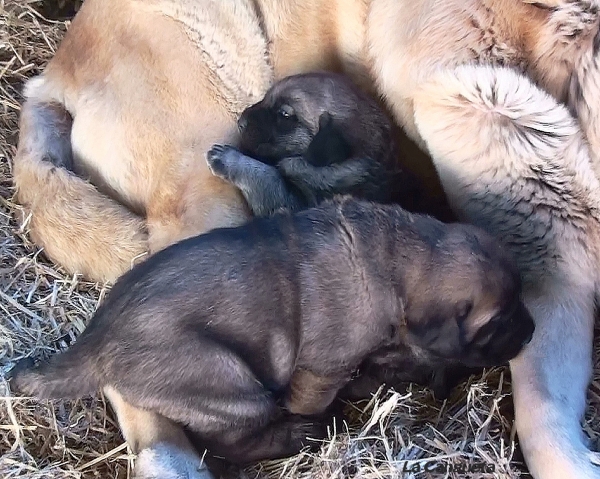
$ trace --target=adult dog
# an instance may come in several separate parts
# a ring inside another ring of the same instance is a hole
[[[45,74],[29,83],[14,174],[20,200],[30,213],[31,236],[57,263],[96,279],[115,279],[149,245],[152,252],[176,240],[221,225],[242,223],[249,216],[237,190],[209,174],[203,156],[211,144],[230,140],[238,112],[261,97],[272,80],[295,73],[319,69],[343,70],[365,87],[375,84],[409,135],[432,153],[436,167],[458,215],[489,228],[513,249],[527,282],[525,301],[536,321],[536,334],[524,353],[512,362],[517,429],[528,466],[536,479],[599,478],[598,457],[587,449],[580,425],[591,368],[594,302],[597,295],[598,235],[598,157],[600,146],[596,101],[600,85],[598,66],[598,6],[596,1],[548,0],[533,2],[525,0],[255,0],[87,0]],[[121,397],[109,394],[126,436],[136,450],[148,448],[140,465],[155,465],[168,456],[185,468],[198,462],[178,427],[164,418],[131,407]],[[67,167],[91,180],[81,179],[60,166]]]

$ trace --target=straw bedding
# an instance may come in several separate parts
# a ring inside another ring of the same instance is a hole
[[[135,460],[122,439],[110,408],[100,395],[73,402],[43,402],[11,396],[5,376],[16,360],[26,356],[44,357],[67,347],[83,329],[108,286],[83,282],[80,278],[66,276],[61,270],[47,261],[28,239],[26,229],[20,230],[14,220],[19,208],[12,199],[11,162],[17,139],[21,87],[25,79],[39,72],[52,55],[68,25],[67,19],[78,7],[80,0],[33,1],[29,0],[0,0],[0,478],[130,478]],[[509,372],[505,367],[488,371],[456,389],[446,402],[436,401],[428,390],[409,384],[406,389],[380,394],[369,402],[347,405],[348,421],[333,431],[318,454],[301,454],[291,459],[261,464],[242,473],[242,477],[336,478],[467,477],[459,468],[476,463],[492,464],[496,473],[489,475],[475,474],[470,477],[516,478],[527,475],[514,436]],[[600,405],[600,365],[596,354],[596,365],[585,428],[594,442],[600,440],[600,414],[594,413]],[[439,474],[403,472],[414,468],[419,458],[453,466],[458,471]]]

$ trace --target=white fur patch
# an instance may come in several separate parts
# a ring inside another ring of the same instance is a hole
[[[135,469],[135,479],[214,479],[214,477],[199,457],[189,452],[184,451],[171,445],[163,444],[157,444],[154,447],[142,450],[138,456]]]
[[[26,81],[24,85],[23,92],[23,96],[28,99],[32,97],[37,96],[38,92],[43,86],[45,82],[45,78],[42,74],[37,76],[33,77]]]

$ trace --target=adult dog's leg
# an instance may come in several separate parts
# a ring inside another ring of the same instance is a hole
[[[580,424],[584,412],[586,387],[590,379],[594,302],[600,234],[600,185],[593,172],[586,143],[576,122],[565,108],[522,76],[509,69],[478,66],[463,66],[443,73],[423,86],[415,96],[415,117],[417,125],[431,153],[452,206],[461,218],[483,227],[501,239],[516,257],[525,281],[525,302],[537,323],[533,340],[512,364],[517,430],[527,464],[536,479],[600,479],[597,456],[587,448]]]
[[[536,478],[600,478],[600,457],[585,447],[586,440],[580,425],[586,402],[586,391],[591,373],[590,353],[592,348],[594,313],[592,295],[582,295],[577,285],[557,284],[555,290],[539,296],[528,297],[526,303],[536,321],[536,332],[530,344],[511,364],[517,430],[521,447],[532,475]]]
[[[190,443],[182,427],[174,422],[154,412],[137,408],[126,402],[116,390],[110,387],[105,387],[104,392],[116,413],[121,430],[130,447],[138,456],[135,469],[135,477],[141,479],[209,479],[213,477],[197,452]]]
[[[65,268],[70,273],[82,273],[86,278],[97,281],[112,281],[131,268],[135,260],[141,258],[147,250],[147,235],[144,220],[123,206],[100,192],[90,183],[77,176],[70,170],[73,166],[71,143],[72,120],[64,106],[45,97],[44,77],[33,79],[26,91],[29,97],[21,110],[19,147],[14,160],[14,182],[17,188],[17,198],[25,207],[25,214],[21,221],[29,228],[34,242],[43,247],[48,257]]]

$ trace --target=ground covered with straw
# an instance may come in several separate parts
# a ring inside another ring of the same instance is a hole
[[[68,26],[66,19],[76,10],[78,1],[68,0],[41,1],[0,0],[0,478],[123,478],[131,476],[135,458],[124,443],[109,407],[101,395],[72,402],[43,402],[11,396],[5,376],[16,361],[24,357],[44,357],[67,347],[83,329],[108,287],[84,282],[80,278],[68,276],[45,259],[14,221],[20,209],[13,199],[10,158],[14,155],[18,132],[18,119],[23,81],[41,70],[52,54]],[[435,401],[430,391],[415,386],[380,394],[369,402],[347,405],[347,423],[338,425],[317,454],[302,454],[288,460],[262,464],[241,473],[249,478],[262,477],[316,478],[483,477],[514,478],[526,475],[513,430],[510,379],[508,369],[494,369],[458,387],[446,402]],[[589,406],[584,427],[594,442],[600,442],[600,414],[594,413],[600,405],[600,367],[596,356],[595,379],[589,394]],[[405,472],[424,459],[430,459],[455,470],[444,474]],[[493,467],[494,474],[469,474],[460,468],[478,463]],[[46,20],[43,15],[52,16],[56,20]]]

